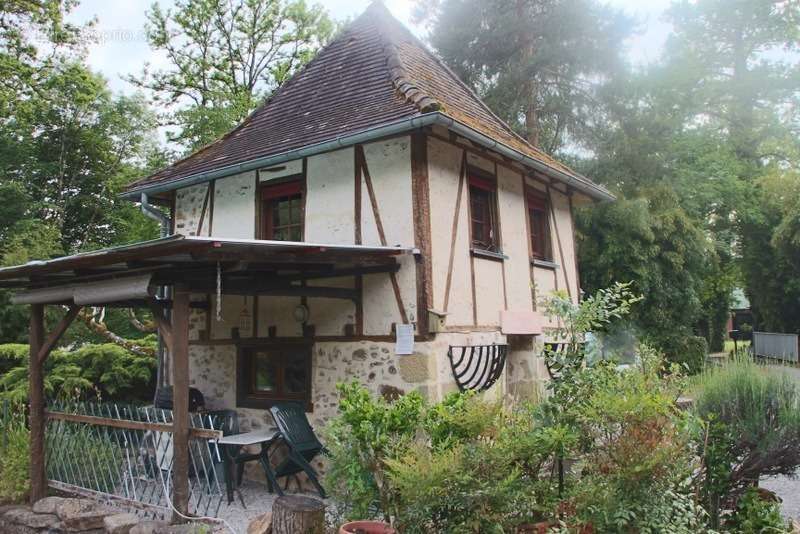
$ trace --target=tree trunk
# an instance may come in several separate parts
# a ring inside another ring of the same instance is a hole
[[[323,502],[309,497],[297,496],[282,496],[275,500],[272,510],[272,534],[324,534],[325,520],[325,506]]]

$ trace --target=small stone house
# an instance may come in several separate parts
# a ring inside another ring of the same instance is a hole
[[[305,402],[312,422],[318,425],[336,413],[335,384],[355,378],[378,393],[416,390],[435,400],[459,387],[454,375],[451,347],[469,347],[466,355],[502,352],[505,361],[495,363],[479,388],[491,381],[490,395],[529,396],[544,377],[537,342],[549,324],[537,309],[537,297],[560,288],[577,300],[580,292],[572,213],[574,205],[613,198],[608,192],[537,149],[518,136],[377,1],[235,129],[212,144],[127,188],[127,198],[170,205],[171,233],[232,239],[289,241],[327,245],[402,246],[414,251],[400,258],[396,271],[364,270],[324,279],[298,279],[296,295],[262,293],[248,296],[209,293],[192,297],[209,305],[193,312],[190,322],[190,375],[192,385],[203,392],[211,408],[238,408],[255,427],[269,420],[265,411],[275,399]],[[411,325],[414,336],[412,354],[398,354],[396,342],[403,325]],[[314,286],[345,289],[341,295],[302,290]]]
[[[547,375],[540,352],[551,323],[537,308],[538,298],[560,289],[577,302],[580,290],[574,240],[573,206],[614,199],[610,193],[521,139],[377,1],[236,128],[217,141],[130,186],[123,195],[162,223],[162,239],[0,269],[0,286],[15,290],[14,302],[30,305],[30,400],[32,501],[44,496],[46,485],[44,436],[46,419],[87,419],[44,411],[44,360],[82,306],[144,307],[153,310],[168,356],[161,358],[160,381],[174,385],[174,446],[173,503],[184,512],[189,511],[189,441],[189,384],[203,393],[208,409],[237,409],[243,431],[272,425],[268,408],[278,400],[304,403],[312,424],[321,428],[337,411],[336,383],[357,379],[378,395],[417,391],[434,400],[459,389],[476,389],[496,398],[520,398],[536,394]],[[63,320],[45,337],[44,306],[67,307]]]

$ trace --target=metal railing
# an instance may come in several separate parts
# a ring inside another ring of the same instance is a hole
[[[753,353],[755,356],[785,361],[795,363],[800,362],[800,348],[797,334],[791,334],[760,332],[753,332]]]
[[[47,476],[52,487],[109,501],[153,517],[169,518],[171,513],[173,451],[172,412],[168,410],[101,403],[53,403],[48,406],[46,434]],[[189,510],[192,515],[216,517],[223,501],[224,491],[222,456],[215,438],[221,436],[219,421],[209,415],[191,414],[189,457],[190,485]]]

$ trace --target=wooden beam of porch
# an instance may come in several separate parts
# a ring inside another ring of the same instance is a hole
[[[190,294],[185,287],[176,287],[174,291],[172,314],[172,342],[171,346],[173,398],[173,505],[177,513],[173,514],[173,520],[177,522],[184,521],[189,512],[189,433],[190,429],[189,412],[189,349],[188,340],[189,330]]]
[[[72,304],[68,309],[65,315],[43,343],[40,349],[39,349],[37,357],[40,363],[43,363],[52,350],[56,345],[78,314],[82,308],[81,306]]]

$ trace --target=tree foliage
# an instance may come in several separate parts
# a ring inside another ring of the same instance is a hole
[[[418,3],[418,17],[428,20],[431,43],[448,66],[481,95],[497,114],[515,128],[533,144],[552,154],[562,148],[565,142],[582,138],[586,129],[597,123],[597,89],[622,67],[621,43],[632,31],[632,22],[629,17],[594,0],[439,0]]]
[[[141,75],[128,77],[135,84],[150,91],[156,104],[168,110],[164,117],[166,124],[177,127],[170,138],[192,150],[210,143],[240,122],[266,97],[308,61],[333,33],[335,25],[320,6],[309,6],[302,0],[195,0],[191,1],[179,0],[172,9],[163,10],[155,3],[148,14],[147,36],[151,47],[166,54],[169,66],[158,71],[146,67]]]
[[[613,190],[620,199],[614,206],[599,205],[584,210],[578,218],[581,282],[588,293],[617,281],[630,282],[647,297],[640,305],[640,333],[663,339],[668,332],[703,334],[713,350],[721,350],[732,289],[743,285],[764,328],[800,331],[796,310],[798,216],[796,203],[775,196],[765,184],[779,181],[786,192],[794,189],[798,179],[798,104],[800,81],[800,4],[773,0],[675,0],[665,16],[673,28],[660,59],[648,65],[632,67],[619,60],[627,37],[631,36],[631,20],[589,1],[441,0],[435,3],[419,2],[421,15],[433,14],[429,40],[440,56],[501,116],[547,150],[559,150],[583,173]]]

